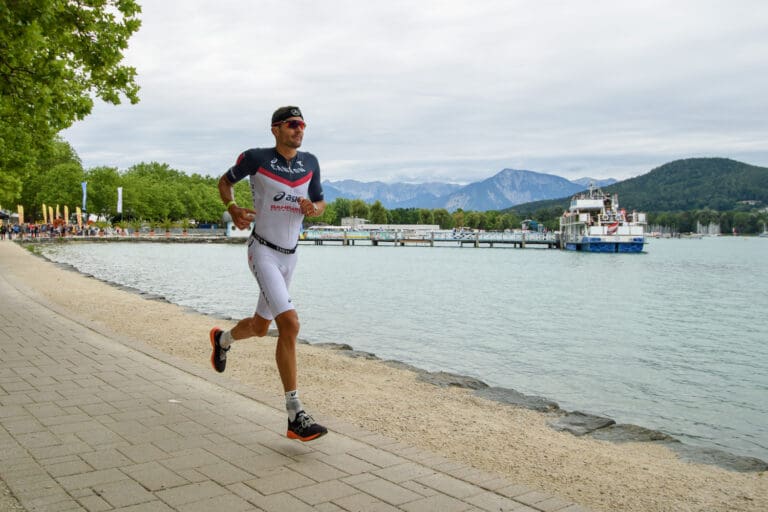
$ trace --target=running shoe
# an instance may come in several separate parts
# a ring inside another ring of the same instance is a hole
[[[321,437],[327,433],[327,429],[323,426],[315,423],[312,417],[302,410],[298,412],[294,421],[292,422],[288,420],[287,438],[296,439],[306,442]]]
[[[220,339],[223,332],[220,328],[215,327],[211,329],[209,334],[210,340],[212,346],[211,363],[214,369],[219,373],[224,372],[226,365],[227,353],[231,347],[222,348],[220,344]]]

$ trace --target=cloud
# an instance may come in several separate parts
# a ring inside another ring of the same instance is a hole
[[[113,165],[123,169],[142,161],[158,160],[186,172],[220,175],[244,148],[273,145],[267,124],[272,111],[282,104],[300,104],[308,122],[304,148],[320,157],[324,178],[417,182],[434,180],[464,183],[484,179],[507,167],[548,172],[570,178],[586,176],[624,178],[641,174],[670,160],[694,156],[724,156],[767,166],[768,63],[768,8],[761,1],[595,2],[486,1],[358,2],[336,0],[283,2],[147,0],[143,2],[142,29],[133,39],[126,60],[138,68],[142,102],[138,105],[98,105],[91,116],[64,133],[88,166]]]

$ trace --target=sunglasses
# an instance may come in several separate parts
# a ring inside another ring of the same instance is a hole
[[[304,121],[300,120],[287,120],[278,122],[272,124],[272,126],[277,126],[281,124],[287,124],[288,127],[292,129],[296,129],[300,128],[303,129],[306,127],[306,123]]]

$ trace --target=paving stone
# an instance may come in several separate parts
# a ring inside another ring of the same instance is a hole
[[[353,512],[397,512],[399,509],[376,498],[367,494],[360,493],[340,498],[334,501],[346,511]]]
[[[115,468],[132,465],[133,463],[129,458],[125,456],[116,449],[106,449],[104,450],[97,450],[89,453],[81,454],[80,457],[95,469],[102,469]]]
[[[432,496],[423,498],[403,505],[399,508],[408,512],[464,512],[473,508],[472,505],[443,494],[437,494]]]
[[[329,480],[338,479],[349,476],[349,473],[342,471],[320,461],[314,460],[309,460],[287,465],[288,468],[300,473],[317,482]]]
[[[242,470],[227,462],[222,461],[216,464],[212,464],[199,467],[196,470],[222,485],[227,485],[252,479],[254,475]]]
[[[495,512],[520,511],[528,507],[516,501],[492,492],[483,492],[483,493],[465,498],[465,501],[483,510]]]
[[[230,491],[212,481],[204,481],[206,482],[195,483],[181,486],[156,492],[157,497],[169,505],[174,507],[226,494]]]
[[[101,497],[114,507],[118,508],[148,502],[155,500],[155,496],[137,483],[131,480],[127,480],[118,482],[98,485],[93,487],[95,494]]]
[[[117,450],[126,456],[134,462],[138,464],[155,460],[159,460],[170,457],[166,452],[158,448],[152,444],[147,443],[118,448]]]
[[[405,481],[427,476],[434,474],[434,470],[412,462],[408,462],[373,471],[373,474],[392,482],[396,483],[400,483]]]
[[[174,510],[169,507],[164,503],[160,501],[151,501],[153,502],[144,503],[136,505],[132,505],[127,507],[122,507],[118,509],[114,509],[115,512],[174,512]]]
[[[72,461],[46,465],[45,468],[51,476],[58,477],[71,475],[90,472],[95,469],[82,460],[75,460],[77,461]]]
[[[122,468],[123,471],[150,491],[157,491],[189,483],[177,474],[155,462],[148,462],[146,463]]]
[[[432,475],[414,479],[419,483],[433,488],[439,492],[458,498],[463,498],[481,493],[483,490],[473,485],[444,474],[437,473]]]
[[[203,500],[197,501],[177,507],[180,512],[209,512],[219,510],[224,510],[228,512],[242,512],[256,510],[252,505],[238,496],[228,492],[228,493]]]
[[[278,467],[269,472],[267,476],[246,481],[244,483],[264,495],[268,495],[311,485],[317,482],[297,472],[284,467]]]
[[[408,462],[406,459],[380,449],[371,447],[361,449],[348,452],[353,456],[382,468],[385,467],[392,466]]]
[[[116,469],[109,469],[105,470],[100,470],[68,476],[57,478],[58,482],[67,490],[84,488],[88,488],[103,484],[128,480],[125,474]]]
[[[100,497],[95,495],[85,496],[76,500],[89,512],[105,512],[114,508],[108,503]]]
[[[380,478],[363,481],[355,484],[356,488],[377,498],[392,505],[399,505],[422,498],[422,496],[404,487]]]
[[[247,500],[266,512],[283,512],[287,511],[294,512],[313,512],[315,508],[287,493],[279,493],[261,497],[254,496]]]
[[[297,489],[292,490],[291,493],[303,501],[312,505],[328,501],[332,501],[342,497],[349,496],[358,492],[352,487],[338,480],[331,480],[333,481],[324,482]]]
[[[184,469],[197,468],[209,465],[225,462],[225,460],[201,448],[196,448],[168,454],[168,457],[161,461],[162,465],[172,470],[176,471]]]
[[[358,458],[342,452],[341,454],[331,455],[323,457],[322,460],[327,464],[343,471],[350,475],[368,472],[376,470],[378,466],[375,466]]]

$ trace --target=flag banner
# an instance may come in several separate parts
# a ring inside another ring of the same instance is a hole
[[[20,227],[24,222],[24,209],[22,205],[17,205],[18,213],[18,223]]]
[[[60,208],[59,204],[56,204],[55,215],[55,219],[57,219],[61,218]]]
[[[48,210],[49,216],[48,216],[50,224],[51,223],[53,223],[54,217],[53,208],[52,206],[48,206]]]
[[[82,228],[82,211],[80,207],[76,207],[76,209],[77,223],[79,228]]]
[[[67,205],[65,205],[64,208],[64,217],[66,224],[69,224],[69,210]]]
[[[122,205],[123,207],[122,200],[122,196],[123,188],[118,186],[117,191],[118,196],[117,201],[117,214],[122,213]]]
[[[619,225],[618,221],[607,226],[607,234],[611,235],[616,233],[618,229]]]
[[[47,224],[48,222],[48,212],[45,203],[42,204],[43,218],[44,224]]]
[[[87,182],[83,182],[81,183],[82,187],[82,209],[83,211],[87,211],[86,205],[87,191]]]

